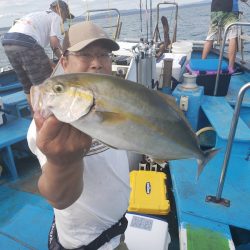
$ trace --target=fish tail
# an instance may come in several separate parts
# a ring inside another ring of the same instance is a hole
[[[205,166],[217,153],[220,149],[211,149],[204,151],[204,158],[201,160],[199,159],[197,160],[198,164],[197,179],[198,181],[199,177],[203,170]]]

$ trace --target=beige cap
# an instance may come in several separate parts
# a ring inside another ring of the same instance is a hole
[[[103,41],[103,45],[111,51],[119,50],[119,46],[114,40],[110,39],[106,32],[98,26],[90,21],[85,21],[83,22],[77,23],[71,26],[65,36],[63,44],[63,50],[66,51],[66,50],[75,52],[83,49],[84,48],[88,45],[96,41]]]

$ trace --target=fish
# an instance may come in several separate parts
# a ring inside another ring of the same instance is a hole
[[[197,159],[198,167],[197,178],[198,178],[208,161],[217,153],[218,149],[213,149],[206,151],[201,150],[196,136],[184,114],[177,105],[173,96],[164,94],[158,91],[147,88],[140,84],[110,75],[89,73],[73,73],[50,77],[44,83],[32,87],[31,92],[31,100],[34,111],[38,111],[45,117],[53,114],[59,120],[66,123],[69,123],[76,128],[110,147],[134,152],[148,156],[158,162],[190,158]]]

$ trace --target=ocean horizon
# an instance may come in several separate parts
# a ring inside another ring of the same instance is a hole
[[[210,3],[205,1],[199,3],[183,5],[179,5],[177,28],[177,40],[195,40],[204,41],[207,35],[210,18]],[[150,30],[154,31],[157,19],[157,15],[155,9],[152,13],[153,24],[151,28],[150,23],[150,17],[149,13],[142,12],[134,10],[121,13],[121,19],[122,25],[119,39],[121,40],[126,39],[139,41],[140,38],[151,40]],[[161,18],[161,16],[166,16],[168,20],[170,29],[170,39],[172,39],[174,23],[175,9],[173,8],[163,8],[161,4],[159,19]],[[104,27],[116,23],[116,17],[106,15],[95,19],[94,21],[98,24]],[[250,8],[246,5],[241,4],[240,9],[243,13],[240,21],[250,22]],[[1,56],[0,61],[0,68],[10,65],[1,45],[0,46],[0,52]],[[161,38],[163,39],[162,24],[159,20],[159,26]],[[0,35],[8,31],[8,28],[1,27],[0,30]],[[249,35],[250,31],[250,27],[243,31]],[[108,33],[113,37],[114,30],[108,31]],[[83,19],[83,16],[79,16],[76,21]],[[248,44],[245,49],[248,54],[249,52]],[[50,54],[50,49],[45,50]]]

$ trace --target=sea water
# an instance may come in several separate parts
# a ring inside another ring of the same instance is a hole
[[[208,27],[210,18],[210,3],[205,3],[201,4],[194,4],[179,6],[177,29],[177,40],[199,40],[204,41],[206,37],[208,31]],[[142,38],[150,40],[151,38],[151,32],[153,32],[155,28],[157,16],[156,12],[154,11],[152,16],[153,24],[151,27],[150,22],[150,15],[143,10],[141,13],[139,12],[135,14],[125,15],[121,15],[122,26],[120,36],[120,40],[125,39],[139,41],[139,38]],[[163,15],[167,17],[169,23],[170,29],[170,38],[172,41],[174,24],[175,10],[172,8],[162,8],[166,6],[162,4],[160,13],[159,18],[160,19]],[[97,19],[94,21],[104,27],[114,24],[116,20],[115,18],[107,16],[107,17],[101,19]],[[241,21],[250,22],[250,8],[246,5],[241,5],[241,9],[243,12],[243,16],[241,17]],[[9,65],[8,59],[7,59],[3,50],[2,46],[0,44],[0,68]],[[250,63],[250,44],[246,44],[244,50],[245,54],[245,58]],[[161,39],[163,40],[163,34],[161,21],[159,20],[159,27]],[[9,28],[0,28],[0,35],[7,31]],[[250,27],[244,29],[244,32],[249,35],[250,31]],[[45,49],[51,58],[50,48]],[[110,31],[109,33],[112,37],[114,35],[114,31]]]

